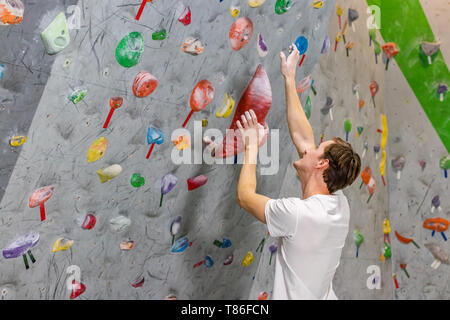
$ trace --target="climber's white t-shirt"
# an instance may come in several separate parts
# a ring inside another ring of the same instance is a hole
[[[267,202],[265,208],[266,223],[271,237],[279,237],[276,261],[273,294],[272,299],[276,300],[295,299],[337,299],[331,285],[336,270],[340,261],[341,251],[344,246],[348,231],[350,213],[348,201],[341,189],[340,190],[331,195],[314,195],[304,200],[297,198],[272,199]]]

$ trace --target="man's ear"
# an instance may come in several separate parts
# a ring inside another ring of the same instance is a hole
[[[321,159],[320,158],[316,165],[315,167],[318,169],[321,169],[326,170],[329,166],[329,160],[325,158]]]

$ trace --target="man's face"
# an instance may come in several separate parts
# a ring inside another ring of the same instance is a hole
[[[326,147],[336,142],[332,140],[328,140],[319,144],[318,148],[313,148],[305,150],[305,152],[302,158],[292,163],[301,179],[304,175],[308,176],[315,170],[320,169],[323,164],[327,162],[327,160],[323,159],[324,152]]]

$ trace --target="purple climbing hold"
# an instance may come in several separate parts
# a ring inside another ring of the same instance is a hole
[[[40,236],[39,233],[30,233],[25,235],[21,236],[16,239],[3,249],[3,255],[6,259],[18,257],[26,253],[26,251],[32,248],[38,244]]]
[[[329,51],[330,47],[330,40],[328,35],[326,35],[326,39],[325,37],[321,51],[321,54],[323,54]]]
[[[440,199],[438,195],[437,194],[434,198],[433,196],[432,202],[433,206],[437,208],[438,207],[440,206]]]

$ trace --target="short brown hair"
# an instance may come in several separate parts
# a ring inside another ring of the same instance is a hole
[[[334,193],[336,191],[344,188],[354,182],[360,173],[361,163],[359,155],[355,152],[350,144],[338,137],[331,139],[335,142],[326,147],[324,153],[323,158],[329,160],[329,166],[323,173],[324,182],[325,182],[330,193]]]

